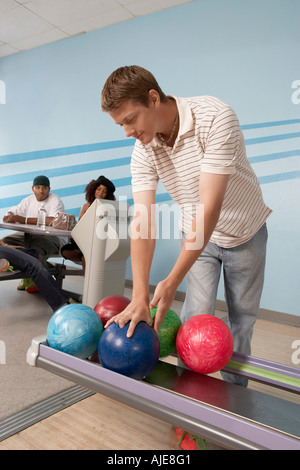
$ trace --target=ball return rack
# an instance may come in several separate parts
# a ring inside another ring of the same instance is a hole
[[[104,395],[201,437],[225,449],[242,450],[300,450],[300,406],[290,398],[300,396],[300,369],[282,365],[268,361],[235,353],[223,371],[247,377],[251,380],[259,381],[271,387],[278,387],[286,392],[287,399],[278,398],[268,393],[264,393],[237,385],[217,378],[196,373],[161,360],[151,374],[141,381],[135,380],[106,369],[99,364],[86,360],[79,359],[51,348],[47,344],[46,336],[42,335],[33,339],[27,354],[27,363],[34,367],[39,367],[72,381],[94,392]]]

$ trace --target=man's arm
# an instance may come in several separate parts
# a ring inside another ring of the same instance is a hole
[[[13,223],[33,225],[37,225],[37,217],[26,217],[26,214],[30,213],[30,206],[32,202],[32,196],[23,199],[18,205],[11,208],[3,218],[3,221],[7,223]],[[46,225],[50,225],[50,224],[54,217],[46,216]]]
[[[11,217],[17,214],[17,210],[18,206],[15,206],[11,208],[10,209],[5,215],[3,218],[3,222],[7,223],[10,222],[11,222]]]
[[[37,218],[35,217],[25,217],[20,215],[8,214],[3,218],[3,220],[4,222],[9,223],[14,223],[25,224],[36,225],[37,223]],[[45,225],[49,226],[54,217],[46,217],[46,223]]]
[[[126,323],[130,321],[130,325],[127,334],[128,337],[132,336],[135,326],[141,321],[145,321],[149,324],[151,320],[149,305],[149,277],[155,246],[155,190],[143,191],[134,194],[134,215],[131,227],[131,259],[133,279],[133,285],[132,300],[125,310],[107,322],[106,327],[113,322],[118,323],[122,328]]]
[[[200,204],[199,209],[192,223],[191,229],[187,235],[184,245],[174,266],[168,277],[159,283],[156,288],[149,308],[157,307],[154,329],[157,333],[165,314],[170,307],[172,303],[177,289],[187,273],[204,249],[210,238],[218,221],[227,186],[229,175],[224,175],[205,173],[201,173],[199,184],[199,188]]]

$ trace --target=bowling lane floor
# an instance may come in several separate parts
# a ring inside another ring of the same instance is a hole
[[[174,428],[169,424],[149,416],[99,394],[94,394],[32,425],[0,442],[0,450],[82,450],[178,450]],[[0,310],[0,339],[6,346],[6,364],[0,363],[0,381],[1,385],[0,406],[0,424],[4,416],[10,416],[33,404],[39,405],[44,399],[74,386],[73,383],[40,369],[29,367],[26,362],[26,352],[33,337],[44,333],[52,312],[40,294],[30,294],[16,290],[17,281],[2,281],[0,285],[0,296],[2,300]],[[291,366],[292,344],[294,340],[300,339],[300,328],[260,319],[255,324],[252,346],[252,355],[286,364]],[[268,387],[268,393],[300,403],[300,399],[294,395]],[[64,284],[65,288],[79,292],[82,286],[80,278],[70,278]],[[182,302],[175,300],[171,308],[180,314]],[[249,386],[257,390],[266,391],[266,386],[253,382]],[[131,289],[126,287],[124,294],[131,298]],[[226,312],[217,311],[216,315],[222,318],[226,316]],[[168,361],[173,363],[177,360],[172,357]]]
[[[0,372],[0,420],[54,394],[71,387],[75,384],[38,368],[30,367],[26,361],[26,354],[33,338],[46,333],[48,323],[53,312],[43,298],[40,293],[30,294],[24,291],[17,291],[19,280],[0,281],[0,339],[1,343]]]

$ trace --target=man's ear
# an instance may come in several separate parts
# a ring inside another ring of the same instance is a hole
[[[149,105],[152,104],[154,106],[156,106],[160,104],[160,98],[159,94],[156,90],[152,89],[149,92]]]

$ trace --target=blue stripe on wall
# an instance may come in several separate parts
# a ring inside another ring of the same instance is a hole
[[[260,183],[260,184],[264,184],[277,182],[281,181],[294,179],[296,178],[300,178],[300,171],[292,171],[294,172],[289,172],[276,174],[263,176],[258,178]]]
[[[75,146],[58,148],[36,151],[13,154],[5,155],[0,156],[0,164],[7,163],[14,163],[26,160],[30,160],[55,157],[74,154],[90,152],[102,150],[112,149],[133,146],[135,142],[135,139],[125,139],[121,140],[96,143],[92,144],[86,144]]]
[[[300,156],[300,149],[296,149],[298,150],[294,150],[283,152],[268,154],[258,156],[250,157],[248,159],[251,164],[280,159],[292,157],[296,156]]]
[[[64,167],[51,169],[44,169],[43,172],[45,174],[51,179],[53,177],[85,172],[116,167],[130,164],[131,157],[124,157],[122,158],[109,160],[97,162],[93,162],[85,164],[76,165]],[[8,176],[0,177],[0,185],[6,185],[19,183],[28,181],[32,182],[35,176],[40,175],[40,170],[37,171]]]
[[[261,128],[278,126],[294,124],[300,123],[300,119],[294,119],[292,120],[287,120],[270,122],[258,123],[243,125],[241,125],[242,130],[258,129]]]
[[[261,143],[270,142],[280,140],[284,140],[288,139],[299,138],[300,136],[300,132],[294,132],[296,133],[281,134],[269,136],[257,137],[258,138],[245,139],[246,146],[247,145],[259,144]]]

